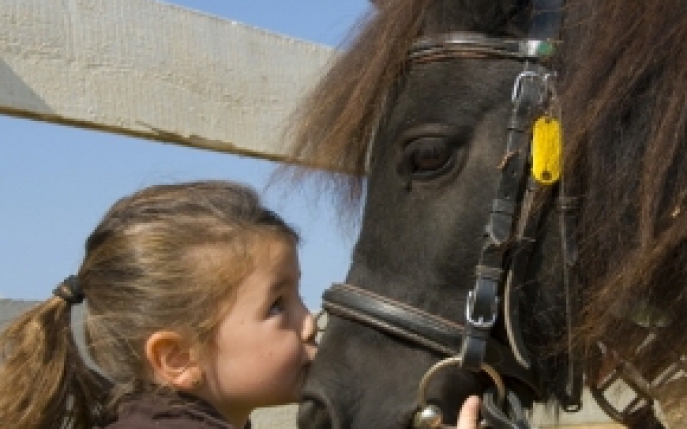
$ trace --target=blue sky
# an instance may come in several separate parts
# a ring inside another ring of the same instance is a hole
[[[57,283],[78,269],[83,253],[84,240],[110,205],[117,199],[142,187],[156,183],[215,178],[245,181],[262,192],[276,164],[270,162],[62,126],[0,116],[1,143],[0,150],[0,296],[4,298],[38,300],[46,298]],[[351,28],[369,6],[367,0],[177,0],[167,2],[294,37],[331,46],[339,46]],[[312,309],[318,308],[322,291],[332,282],[343,280],[349,263],[355,232],[340,230],[333,209],[324,202],[314,206],[312,197],[299,193],[286,197],[281,189],[263,192],[269,206],[279,212],[302,232],[303,242],[300,252],[303,275],[302,290],[307,305]]]

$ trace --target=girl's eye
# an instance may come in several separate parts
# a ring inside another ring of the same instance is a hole
[[[285,310],[284,300],[280,297],[273,302],[269,309],[268,314],[271,316],[282,314]]]

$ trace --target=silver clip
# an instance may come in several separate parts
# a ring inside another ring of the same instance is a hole
[[[542,79],[541,74],[537,72],[529,70],[523,71],[516,77],[512,93],[511,101],[515,102],[520,96],[520,94],[522,83],[521,81],[525,78],[537,78]]]

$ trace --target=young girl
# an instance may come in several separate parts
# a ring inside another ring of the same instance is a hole
[[[208,181],[149,187],[115,203],[86,242],[86,254],[77,275],[69,277],[55,289],[54,296],[17,319],[0,335],[0,427],[19,429],[211,429],[243,429],[252,411],[259,407],[296,402],[316,350],[314,321],[300,298],[298,287],[300,272],[296,248],[298,236],[279,216],[263,207],[253,190],[232,182]],[[476,406],[460,416],[464,429],[476,428]],[[72,311],[72,307],[85,307],[83,312]]]
[[[255,192],[234,183],[214,181],[149,187],[115,203],[86,242],[86,254],[78,274],[57,287],[54,296],[21,317],[1,335],[0,380],[0,427],[20,429],[67,428],[243,428],[252,409],[297,401],[309,365],[316,353],[314,321],[299,296],[299,266],[296,249],[298,235],[277,215],[261,206]],[[87,368],[75,344],[73,331],[84,330],[88,353],[106,380]],[[80,305],[88,305],[84,319],[70,323],[70,307]]]

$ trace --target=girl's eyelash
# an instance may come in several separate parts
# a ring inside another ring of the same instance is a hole
[[[271,314],[276,314],[274,310],[278,310],[279,312],[283,311],[283,298],[279,297],[270,305],[269,312]]]

